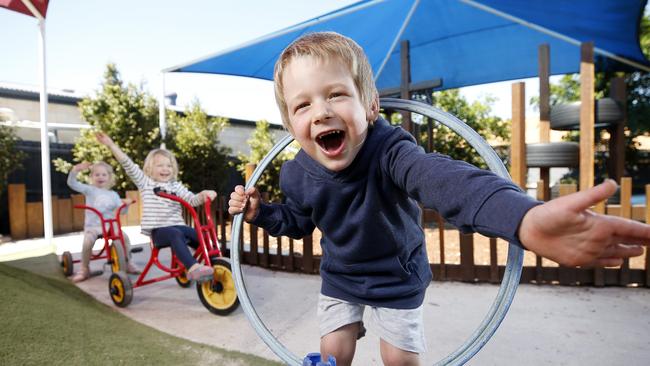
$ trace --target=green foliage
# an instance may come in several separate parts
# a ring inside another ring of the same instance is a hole
[[[120,77],[118,70],[114,64],[108,64],[100,90],[93,96],[86,97],[79,104],[80,109],[83,119],[91,125],[91,129],[83,130],[73,149],[74,160],[78,162],[87,161],[93,162],[102,160],[110,164],[114,167],[116,175],[116,190],[136,189],[107,148],[97,143],[94,135],[95,131],[102,131],[108,134],[132,160],[141,166],[147,153],[160,144],[158,121],[158,103],[152,96],[130,84],[125,86]],[[59,160],[54,162],[57,170],[67,173],[72,165]]]
[[[224,118],[211,118],[202,110],[199,103],[195,100],[185,111],[184,115],[173,112],[168,112],[168,135],[166,139],[166,145],[169,150],[174,151],[181,170],[178,178],[194,192],[198,192],[205,189],[211,189],[222,193],[226,182],[226,171],[228,164],[227,159],[231,149],[219,146],[219,135],[228,124],[228,120]]]
[[[496,116],[490,115],[493,99],[489,98],[482,102],[476,101],[470,104],[465,98],[460,95],[457,89],[436,92],[432,93],[432,105],[452,114],[466,123],[484,138],[492,143],[503,144],[510,139],[510,128],[507,122]],[[433,151],[448,155],[457,160],[462,160],[479,167],[486,168],[486,164],[476,151],[471,147],[467,141],[448,128],[438,123],[433,123],[432,130]],[[420,136],[421,144],[428,150],[429,145],[426,126],[422,126]]]
[[[0,125],[0,195],[2,195],[7,186],[9,174],[15,170],[22,167],[22,162],[26,155],[21,151],[16,150],[16,144],[19,139],[15,134],[13,128]]]
[[[241,154],[237,157],[242,162],[236,165],[237,170],[244,175],[246,170],[246,165],[249,163],[258,164],[273,147],[276,143],[275,139],[270,130],[270,125],[267,121],[261,120],[256,123],[256,127],[250,139],[247,141],[252,151],[248,156]],[[270,200],[275,201],[279,201],[282,197],[279,185],[279,178],[281,165],[286,161],[294,158],[296,149],[294,144],[294,148],[287,152],[291,146],[277,156],[269,165],[256,184],[257,188],[262,192],[268,192]]]
[[[627,97],[627,110],[628,124],[632,135],[637,135],[642,134],[646,135],[650,134],[650,73],[646,72],[635,72],[630,74],[626,77]],[[641,19],[640,28],[640,42],[641,48],[647,59],[650,55],[650,17],[645,16]]]

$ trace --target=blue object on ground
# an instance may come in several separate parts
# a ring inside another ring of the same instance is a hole
[[[321,358],[321,354],[317,352],[313,353],[309,353],[303,360],[303,362],[302,366],[336,366],[336,362],[335,358],[331,355],[328,356],[328,361],[326,362],[322,361]]]

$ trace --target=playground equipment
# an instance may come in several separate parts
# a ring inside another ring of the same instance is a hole
[[[84,205],[75,205],[74,208],[88,210],[99,216],[102,229],[102,234],[98,239],[104,239],[104,245],[98,253],[91,253],[90,261],[95,260],[105,259],[107,264],[110,264],[112,272],[126,271],[127,266],[126,261],[127,257],[123,234],[121,228],[120,216],[121,212],[128,204],[124,203],[116,210],[115,217],[110,219],[104,218],[100,211],[92,207]],[[80,259],[75,260],[69,251],[62,252],[61,265],[65,276],[70,276],[73,272],[73,267],[74,263],[80,263]],[[115,240],[119,240],[120,245],[116,245]],[[136,252],[142,248],[137,248],[131,252]]]
[[[230,261],[221,254],[214,224],[211,214],[211,202],[209,198],[204,205],[205,219],[205,224],[202,224],[196,211],[189,203],[172,193],[157,188],[153,191],[158,196],[178,202],[186,208],[192,218],[199,242],[193,257],[200,263],[213,267],[214,273],[212,280],[196,283],[197,293],[202,304],[212,313],[218,315],[228,315],[238,307],[239,303],[233,280]],[[124,271],[113,272],[109,280],[109,293],[113,302],[120,307],[126,307],[131,303],[133,296],[133,289],[172,278],[174,277],[180,287],[189,287],[191,283],[186,276],[186,269],[173,252],[168,267],[159,261],[159,252],[161,248],[150,240],[151,257],[134,285]],[[154,265],[164,272],[164,274],[145,279]]]
[[[441,360],[436,364],[445,364],[458,365],[463,364],[476,354],[489,340],[504,318],[515,294],[520,278],[523,259],[523,249],[514,245],[510,245],[503,279],[496,298],[481,324],[463,344],[448,356]],[[492,172],[508,180],[510,177],[500,158],[481,136],[460,120],[453,115],[421,102],[389,98],[381,99],[380,105],[384,108],[404,110],[422,115],[431,118],[448,127],[465,139],[483,158]],[[232,228],[232,251],[233,273],[240,300],[245,314],[260,338],[287,364],[299,366],[303,364],[304,359],[297,357],[292,353],[271,334],[257,314],[249,298],[242,275],[239,256],[240,236],[243,220],[243,215],[239,214],[234,217]],[[254,186],[270,162],[289,144],[294,140],[290,135],[279,141],[259,164],[246,185],[246,189]]]

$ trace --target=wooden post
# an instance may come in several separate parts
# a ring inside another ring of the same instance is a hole
[[[410,100],[410,65],[409,42],[408,40],[403,40],[400,44],[400,59],[401,71],[400,94],[400,98],[406,100]],[[401,111],[402,119],[402,128],[410,133],[412,132],[411,119],[411,113],[406,111]]]
[[[27,205],[27,217],[29,217],[29,224],[27,227],[27,237],[32,238],[43,237],[44,235],[43,202],[28,202]]]
[[[648,247],[646,247],[645,252],[645,282],[646,287],[650,287],[650,251]],[[645,207],[645,223],[650,225],[650,184],[647,184],[645,187],[646,198]]]
[[[539,53],[538,57],[539,63],[539,82],[540,86],[539,93],[539,108],[540,112],[539,121],[539,139],[540,143],[550,143],[550,49],[548,44],[543,44],[539,46]],[[545,184],[542,188],[542,195],[537,198],[544,201],[550,200],[550,167],[540,167],[540,180]]]
[[[535,257],[536,262],[535,267],[535,280],[537,285],[542,284],[543,280],[543,266],[542,257],[536,254]],[[540,180],[537,185],[536,199],[546,201],[546,199],[544,199],[546,188],[548,188],[548,184],[546,181]]]
[[[568,267],[560,265],[558,269],[558,280],[561,285],[572,285],[576,284],[577,280],[576,268]],[[572,184],[561,184],[559,187],[559,195],[564,196],[573,193],[577,191],[576,185]]]
[[[257,265],[259,262],[258,256],[258,252],[257,231],[253,229],[253,225],[243,223],[241,233],[245,232],[244,231],[244,226],[248,225],[249,230],[249,234],[251,238],[250,247],[250,253],[252,264]],[[252,163],[247,163],[245,167],[245,181],[248,183],[251,178],[253,173],[256,168],[256,164]],[[241,245],[239,249],[239,254],[243,253],[244,244],[243,241],[243,235],[240,237]],[[255,236],[255,240],[253,240],[253,235]]]
[[[600,267],[596,267],[593,271],[594,279],[594,286],[599,287],[603,287],[605,284],[604,272],[605,274],[604,268]],[[606,208],[606,201],[600,201],[594,208],[593,212],[600,214],[605,214]]]
[[[489,237],[489,242],[490,250],[489,248],[490,258],[490,283],[498,283],[500,280],[498,260],[497,243],[497,238],[493,237]]]
[[[72,214],[73,226],[74,231],[82,231],[84,226],[85,214],[84,209],[75,209],[74,206],[79,205],[84,205],[85,201],[85,196],[82,194],[73,194],[71,195],[73,210]]]
[[[127,217],[125,226],[133,226],[140,225],[142,212],[142,201],[139,194],[139,191],[135,190],[125,191],[125,198],[129,198],[136,201],[135,203],[129,206],[126,217]]]
[[[459,232],[460,240],[460,256],[461,276],[461,280],[467,282],[474,282],[475,278],[476,278],[475,273],[474,257],[473,244],[473,234],[464,234]]]
[[[611,79],[610,97],[617,101],[622,108],[623,118],[611,128],[608,129],[610,134],[609,147],[609,153],[608,172],[609,178],[619,181],[624,176],[625,152],[625,140],[624,129],[627,121],[626,94],[626,87],[625,80],[621,77]]]
[[[631,219],[631,212],[632,208],[631,204],[632,186],[632,181],[630,177],[621,178],[620,187],[620,216],[627,219]],[[627,286],[630,282],[630,274],[629,259],[624,259],[619,271],[619,284],[622,286]]]
[[[26,188],[24,184],[8,184],[8,200],[10,224],[10,234],[13,240],[19,240],[27,238],[28,229],[27,216]]]
[[[60,222],[58,212],[58,208],[59,198],[56,196],[51,196],[51,204],[52,220],[52,224],[53,234],[59,234],[61,233]]]
[[[581,107],[580,110],[580,165],[579,169],[580,183],[579,188],[581,191],[593,187],[594,181],[594,162],[595,158],[594,135],[595,131],[594,86],[594,49],[593,42],[586,42],[581,45],[580,82]]]
[[[512,83],[512,132],[510,158],[511,162],[510,172],[513,182],[521,187],[525,192],[526,188],[526,169],[527,171],[526,160],[525,131],[525,82]]]
[[[73,223],[72,218],[73,214],[72,201],[71,199],[59,199],[56,213],[59,217],[59,228],[61,233],[69,233],[73,231]]]

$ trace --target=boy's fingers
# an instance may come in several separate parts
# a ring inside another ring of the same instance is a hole
[[[572,210],[576,212],[583,211],[610,197],[610,196],[614,194],[617,188],[617,184],[612,179],[607,179],[606,181],[594,187],[587,190],[574,193],[560,198]]]
[[[236,193],[240,195],[244,195],[245,194],[244,187],[241,185],[237,185],[234,190],[235,192]]]

